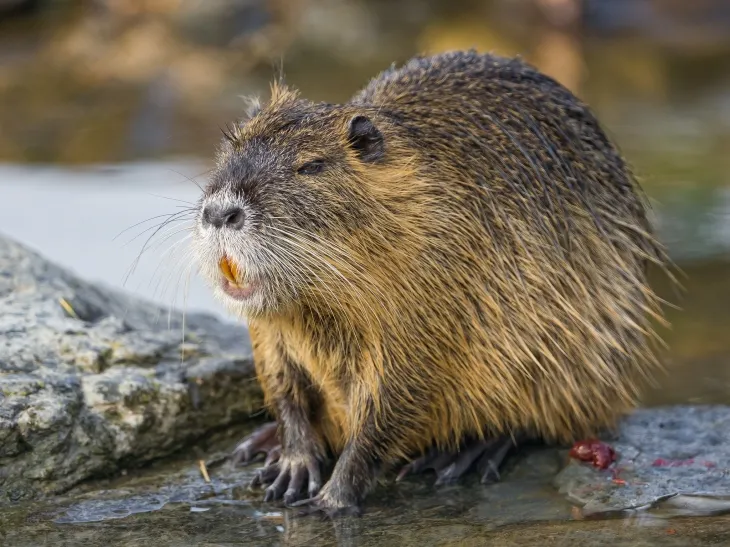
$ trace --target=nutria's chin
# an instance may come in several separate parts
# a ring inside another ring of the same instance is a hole
[[[212,230],[203,223],[199,215],[194,230],[196,258],[202,274],[217,298],[233,314],[247,319],[277,312],[292,297],[281,289],[275,277],[268,272],[266,258],[273,255],[267,247],[265,237],[263,241],[256,233],[245,230],[230,234],[217,230]],[[221,271],[220,264],[223,257],[227,257],[236,265],[240,278],[234,283]]]
[[[234,316],[247,320],[252,318],[265,316],[269,314],[274,313],[278,306],[273,306],[270,299],[266,297],[266,292],[261,286],[254,286],[238,287],[232,286],[227,280],[222,279],[213,287],[213,293],[217,300],[222,303],[227,310]]]
[[[222,278],[220,282],[221,284],[221,288],[225,294],[237,302],[245,302],[251,299],[259,288],[258,285],[252,283],[238,284],[234,284],[226,278]]]
[[[319,464],[328,452],[340,455],[332,476],[316,499],[319,506],[338,508],[359,504],[380,469],[432,446],[450,447],[464,438],[509,436],[524,431],[550,441],[570,441],[610,426],[636,403],[641,386],[658,371],[651,317],[662,320],[660,302],[646,282],[647,265],[667,263],[664,250],[653,235],[643,195],[629,168],[588,107],[561,85],[522,62],[464,51],[410,60],[404,67],[383,72],[346,104],[312,103],[281,84],[275,84],[268,104],[253,107],[247,119],[227,131],[201,202],[194,243],[203,273],[231,308],[248,316],[257,372],[268,405],[281,424],[282,461],[262,475],[274,481],[266,498],[296,498],[308,480],[310,494],[319,490]],[[228,255],[247,277],[264,280],[242,301],[220,287],[219,260]]]

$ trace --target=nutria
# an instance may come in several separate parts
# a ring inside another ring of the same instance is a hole
[[[201,268],[217,295],[249,323],[258,378],[279,426],[266,425],[239,445],[237,459],[249,461],[255,452],[269,451],[268,461],[253,482],[269,484],[265,498],[296,502],[307,482],[310,499],[297,502],[329,513],[357,509],[379,472],[404,459],[432,451],[405,469],[410,472],[433,466],[451,481],[480,460],[498,466],[513,440],[525,435],[555,442],[573,441],[610,426],[636,403],[639,387],[657,371],[651,317],[662,319],[660,301],[645,281],[648,264],[665,265],[665,252],[652,233],[645,200],[629,168],[586,105],[560,84],[522,61],[468,51],[416,58],[382,73],[345,104],[310,103],[282,83],[274,83],[268,103],[254,106],[246,119],[227,130],[199,207],[194,241]],[[338,456],[330,480],[321,488],[321,466],[329,453]]]

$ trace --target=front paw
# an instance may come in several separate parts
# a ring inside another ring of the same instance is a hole
[[[362,508],[357,497],[349,487],[342,487],[338,485],[337,481],[330,480],[318,495],[290,504],[294,507],[303,507],[301,514],[318,514],[332,518],[343,516],[358,516],[362,515]]]
[[[316,496],[322,486],[320,463],[319,459],[312,455],[295,455],[291,456],[284,454],[279,461],[265,466],[257,471],[251,482],[251,487],[269,484],[265,491],[264,502],[275,501],[282,498],[286,505],[290,505],[301,497],[301,492],[306,482],[308,486],[307,490],[310,497]]]

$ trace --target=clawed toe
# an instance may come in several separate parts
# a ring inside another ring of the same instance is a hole
[[[317,496],[310,498],[301,500],[291,504],[291,507],[298,508],[298,516],[319,516],[324,519],[332,519],[340,517],[354,516],[358,517],[362,515],[362,507],[358,504],[338,506],[327,503],[322,496]]]
[[[253,488],[271,483],[280,474],[280,464],[277,462],[271,465],[263,467],[256,471],[250,483],[250,487]]]
[[[447,460],[450,460],[450,454],[441,452],[436,449],[430,449],[425,455],[418,458],[403,467],[397,476],[395,481],[401,481],[407,476],[411,474],[415,475],[420,474],[429,469],[436,470],[441,468]]]
[[[425,455],[413,461],[402,468],[396,479],[398,482],[410,474],[420,474],[427,470],[434,470],[437,477],[435,485],[440,486],[453,484],[471,469],[477,467],[482,475],[482,483],[487,484],[499,481],[499,469],[510,450],[515,444],[510,437],[501,437],[491,439],[470,442],[465,444],[459,451],[451,452],[432,449]]]
[[[285,457],[277,462],[259,469],[254,476],[250,484],[252,488],[267,485],[264,495],[264,502],[276,501],[282,499],[285,505],[293,504],[302,497],[305,485],[310,498],[317,495],[321,486],[320,462],[314,457],[290,459]]]
[[[506,439],[496,445],[493,450],[485,452],[478,463],[478,468],[482,473],[481,484],[492,484],[501,480],[501,476],[499,470],[507,455],[516,444],[510,439]]]
[[[288,468],[284,467],[280,471],[274,482],[266,488],[264,498],[265,502],[275,501],[281,498],[284,493],[287,489],[290,481],[290,473]]]
[[[262,426],[246,437],[234,450],[231,457],[231,461],[234,466],[239,465],[247,465],[255,461],[260,454],[265,455],[265,466],[268,466],[278,460],[281,454],[281,447],[277,435],[277,426],[276,422],[271,422]]]

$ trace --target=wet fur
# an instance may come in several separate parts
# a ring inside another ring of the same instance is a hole
[[[279,83],[273,86],[271,101],[255,109],[250,118],[228,130],[205,198],[244,202],[250,222],[242,234],[196,234],[200,264],[214,285],[218,283],[217,260],[225,250],[251,279],[267,279],[265,291],[245,307],[218,292],[234,311],[248,317],[259,379],[271,409],[288,428],[281,401],[290,401],[310,419],[309,448],[320,455],[358,449],[359,471],[350,471],[354,495],[361,498],[371,482],[364,474],[433,446],[451,447],[466,436],[528,432],[552,441],[568,442],[613,425],[618,417],[636,405],[638,391],[657,372],[651,316],[661,321],[660,302],[646,282],[647,264],[665,265],[666,258],[647,221],[647,205],[630,170],[589,109],[561,85],[522,62],[464,51],[411,60],[378,76],[346,105],[313,104]],[[360,115],[369,120],[383,139],[353,147],[351,122]],[[297,166],[321,156],[328,166],[316,176],[296,175]]]

